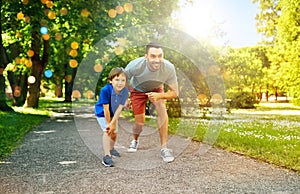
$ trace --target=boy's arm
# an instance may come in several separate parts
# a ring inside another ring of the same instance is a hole
[[[104,110],[104,114],[106,121],[107,124],[111,122],[110,114],[109,105],[110,104],[104,104],[103,106]]]
[[[116,123],[120,115],[123,108],[123,105],[120,104],[115,112],[115,113],[112,119],[108,125],[107,126],[108,130],[108,134],[112,133],[112,131],[113,133],[116,127]]]

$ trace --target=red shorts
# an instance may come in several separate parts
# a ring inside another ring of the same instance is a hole
[[[130,98],[133,111],[134,115],[143,114],[145,113],[146,103],[148,99],[148,97],[145,92],[141,92],[136,90],[132,88],[131,90],[130,88]],[[156,92],[161,93],[165,90],[164,89],[163,87],[155,89],[151,91],[148,92]]]

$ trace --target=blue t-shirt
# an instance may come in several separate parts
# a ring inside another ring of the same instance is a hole
[[[111,119],[113,117],[115,112],[119,106],[120,104],[124,106],[128,97],[128,90],[125,86],[120,92],[121,93],[116,94],[113,88],[112,84],[107,84],[101,89],[99,99],[96,104],[95,107],[95,115],[98,117],[105,117],[104,114],[104,109],[103,105],[105,104],[109,104],[110,114]]]

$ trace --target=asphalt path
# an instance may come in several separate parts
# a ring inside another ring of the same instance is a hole
[[[214,148],[209,145],[196,142],[177,136],[169,136],[168,145],[173,151],[176,159],[171,163],[164,163],[160,157],[159,150],[159,133],[154,129],[146,126],[141,136],[139,150],[135,153],[126,153],[127,148],[131,140],[131,129],[132,123],[122,118],[119,122],[119,134],[116,147],[121,154],[120,158],[114,159],[115,167],[105,167],[101,164],[102,152],[101,132],[94,116],[92,108],[78,109],[72,109],[61,108],[56,110],[55,114],[26,135],[22,143],[12,154],[0,163],[0,194],[27,193],[137,193],[249,193],[294,194],[300,193],[300,174],[259,161],[219,149]]]

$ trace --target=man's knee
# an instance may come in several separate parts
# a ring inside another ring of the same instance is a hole
[[[142,132],[143,126],[144,124],[139,123],[135,123],[133,127],[133,133],[136,134],[140,134]]]

